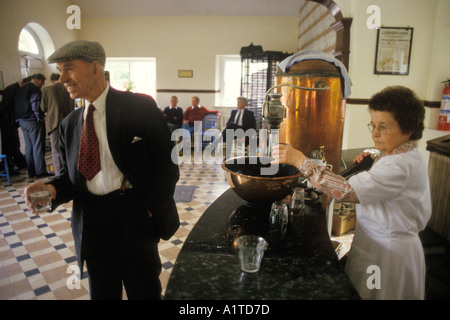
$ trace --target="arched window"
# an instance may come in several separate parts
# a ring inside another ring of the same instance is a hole
[[[26,77],[36,73],[42,73],[44,68],[43,67],[43,54],[42,47],[40,43],[39,39],[30,26],[25,26],[22,30],[19,37],[18,47],[20,55],[21,76]]]
[[[21,32],[19,38],[19,50],[25,52],[26,52],[38,55],[40,54],[40,51],[38,43],[33,35],[31,31],[27,30],[27,28],[23,28]]]

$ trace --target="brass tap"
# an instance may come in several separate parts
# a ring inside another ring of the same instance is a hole
[[[319,153],[319,157],[317,157],[323,161],[323,163],[326,163],[325,153],[324,148],[324,146],[321,146],[320,149]]]

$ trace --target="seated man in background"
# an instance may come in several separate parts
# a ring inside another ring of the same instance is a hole
[[[191,135],[193,134],[194,130],[194,121],[202,121],[205,116],[209,114],[215,114],[219,115],[221,113],[218,111],[211,111],[209,110],[203,106],[199,105],[200,100],[197,96],[193,96],[195,97],[192,97],[192,105],[188,108],[186,110],[183,117],[183,123],[182,128],[188,130]]]
[[[243,129],[245,133],[249,129],[256,129],[256,121],[253,112],[249,110],[245,109],[247,103],[247,99],[243,97],[237,97],[237,109],[233,110],[227,123],[222,135],[223,137],[223,141],[226,141],[226,130],[229,129],[235,130],[238,129]]]
[[[176,96],[172,96],[170,102],[170,106],[168,106],[164,109],[163,113],[168,125],[170,130],[172,131],[181,127],[182,126],[183,116],[183,112],[182,108],[178,107],[178,99]]]

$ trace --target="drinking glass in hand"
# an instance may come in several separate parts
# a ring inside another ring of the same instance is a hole
[[[51,195],[50,191],[46,190],[42,190],[42,191],[35,192],[30,194],[30,199],[34,207],[36,212],[49,212],[51,209],[51,204],[52,206],[51,199]]]

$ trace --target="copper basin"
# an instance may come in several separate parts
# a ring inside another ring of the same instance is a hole
[[[222,167],[226,174],[227,180],[230,186],[239,197],[249,202],[256,203],[266,203],[281,200],[291,193],[292,186],[296,183],[301,174],[299,170],[293,166],[286,164],[280,164],[276,173],[272,175],[261,175],[261,168],[270,167],[267,157],[243,157],[231,158],[222,163]]]

